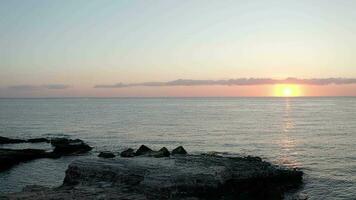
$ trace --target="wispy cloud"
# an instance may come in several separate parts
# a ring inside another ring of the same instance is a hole
[[[310,79],[290,78],[282,79],[260,78],[239,78],[237,79],[210,80],[179,79],[173,81],[163,82],[151,82],[133,83],[127,84],[123,83],[119,83],[110,85],[95,85],[94,88],[121,88],[130,87],[145,86],[149,87],[172,86],[198,86],[219,85],[223,85],[232,86],[237,85],[237,86],[260,85],[283,84],[292,84],[315,85],[327,85],[334,84],[338,85],[345,84],[356,84],[356,78],[316,78]]]
[[[9,86],[8,89],[13,90],[35,90],[40,88],[38,86],[30,85],[11,85],[13,86]]]
[[[70,88],[70,85],[58,84],[50,84],[46,85],[43,85],[41,86],[47,89],[66,89]]]
[[[8,87],[8,89],[13,90],[29,91],[34,90],[45,89],[54,90],[58,90],[70,88],[70,86],[69,85],[61,84],[47,84],[43,85],[13,85]]]

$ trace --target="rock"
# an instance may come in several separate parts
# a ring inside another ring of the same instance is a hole
[[[286,198],[286,200],[308,200],[309,198],[307,194],[303,193],[299,193],[297,194],[291,195]]]
[[[126,150],[121,152],[120,156],[123,157],[134,157],[135,155],[135,153],[133,149],[131,148],[130,148]]]
[[[169,157],[170,155],[170,153],[166,147],[161,148],[159,151],[154,151],[146,146],[145,145],[141,145],[139,149],[135,153],[133,149],[130,148],[120,153],[121,157],[128,157],[141,156],[154,157],[158,158],[163,157]]]
[[[0,144],[7,144],[24,143],[37,143],[44,142],[48,142],[50,141],[46,138],[35,138],[26,140],[22,139],[13,139],[4,137],[0,137]]]
[[[25,191],[12,194],[5,195],[0,193],[0,200],[60,200],[116,200],[114,199],[121,200],[148,200],[143,194],[139,194],[132,191],[129,194],[125,189],[117,188],[101,188],[99,187],[97,188],[82,186],[80,187],[76,187],[75,189],[71,189],[66,187],[61,187],[53,189],[44,189],[40,191],[36,190],[32,191]]]
[[[51,140],[51,144],[56,148],[51,152],[46,152],[45,150],[37,149],[0,149],[0,171],[6,170],[19,163],[36,159],[43,158],[58,158],[64,155],[68,155],[80,153],[84,153],[91,150],[92,148],[81,140],[77,139],[76,140],[72,140],[64,138],[58,138]],[[9,139],[11,138],[0,137],[1,144],[19,143],[23,143],[27,142],[31,143],[44,142],[49,142],[49,140],[45,138],[36,138],[27,140]]]
[[[309,198],[310,197],[306,194],[299,194],[298,196],[298,200],[308,200]]]
[[[0,171],[2,171],[8,169],[13,166],[22,162],[28,161],[40,158],[48,158],[52,157],[51,153],[46,152],[45,150],[35,149],[23,149],[19,150],[11,149],[0,149]]]
[[[178,147],[173,150],[172,151],[172,155],[178,155],[176,154],[182,155],[186,155],[187,153],[185,149],[184,150],[183,146],[180,146]]]
[[[135,152],[135,156],[138,156],[148,154],[152,152],[153,150],[148,147],[144,145],[141,145],[137,151]]]
[[[217,156],[221,153],[220,152],[210,151],[211,152],[202,153],[202,155],[207,156]]]
[[[163,157],[169,157],[170,155],[170,153],[166,147],[161,148],[159,151],[155,151],[151,153],[151,156],[158,158]]]
[[[192,197],[196,197],[200,199],[223,199],[229,196],[233,199],[244,197],[256,199],[283,199],[283,191],[301,184],[302,176],[303,172],[287,169],[283,169],[266,162],[244,158],[229,158],[209,156],[195,156],[191,155],[182,157],[180,156],[169,159],[154,159],[147,157],[138,157],[131,159],[105,160],[106,161],[90,160],[79,160],[72,163],[66,172],[66,175],[63,186],[71,186],[82,185],[96,187],[98,183],[106,182],[110,182],[112,187],[123,187],[128,188],[133,191],[138,191],[149,199],[175,199]]]
[[[34,138],[32,139],[28,139],[27,142],[32,143],[45,143],[43,142],[49,143],[50,141],[46,138]]]
[[[0,135],[0,144],[8,144],[23,143],[27,141],[20,139],[13,139],[5,137],[1,137]]]
[[[114,158],[115,156],[113,153],[109,152],[100,152],[98,156],[98,157],[107,158]]]
[[[248,156],[244,158],[251,161],[257,161],[261,162],[262,160],[262,158],[255,156]]]
[[[33,143],[46,142],[50,142],[55,148],[53,152],[53,154],[62,155],[73,154],[80,153],[84,153],[90,151],[92,148],[81,140],[79,139],[71,140],[73,139],[61,138],[56,138],[49,140],[45,138],[35,138],[26,140],[18,139],[12,139],[4,137],[0,137],[0,144],[24,143]]]
[[[48,190],[51,188],[47,187],[38,185],[28,185],[24,187],[22,191],[25,192],[34,192]]]
[[[61,155],[65,155],[76,154],[85,153],[91,150],[92,150],[92,148],[81,140],[79,139],[71,140],[73,139],[61,138],[56,138],[51,140],[51,144],[56,148],[53,151],[54,154]]]
[[[225,199],[283,199],[283,192],[301,186],[303,172],[297,170],[293,170],[276,166],[262,160],[240,157],[234,158],[214,156],[194,155],[182,156],[172,157],[165,159],[155,159],[148,157],[141,156],[130,159],[118,158],[114,160],[108,159],[82,159],[72,162],[67,169],[65,178],[62,186],[49,190],[45,189],[41,191],[17,193],[5,196],[11,199],[74,199],[153,199],[175,199]]]

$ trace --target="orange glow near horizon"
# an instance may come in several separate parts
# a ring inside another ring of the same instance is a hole
[[[274,89],[273,96],[280,97],[294,97],[303,96],[303,93],[301,87],[299,85],[289,84],[278,84],[274,86]]]

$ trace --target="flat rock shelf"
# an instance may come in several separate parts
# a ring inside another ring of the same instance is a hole
[[[22,192],[1,196],[0,199],[120,199],[133,200],[146,199],[150,200],[159,199],[225,199],[284,199],[284,192],[299,187],[302,183],[303,171],[285,168],[271,164],[262,160],[258,157],[225,157],[214,155],[201,154],[203,155],[181,155],[159,158],[140,156],[128,158],[119,157],[107,159],[103,158],[83,159],[76,160],[69,165],[62,186],[55,188],[49,188],[38,186],[27,186]]]

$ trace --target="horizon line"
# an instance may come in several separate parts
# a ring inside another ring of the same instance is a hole
[[[149,99],[168,98],[166,99],[173,98],[224,98],[281,98],[285,99],[292,98],[356,98],[356,95],[351,95],[329,96],[312,96],[308,95],[310,96],[129,96],[105,97],[85,96],[73,96],[53,97],[0,97],[0,99],[79,99],[83,98],[94,99],[121,99],[119,98],[126,99],[130,98],[141,99]]]

